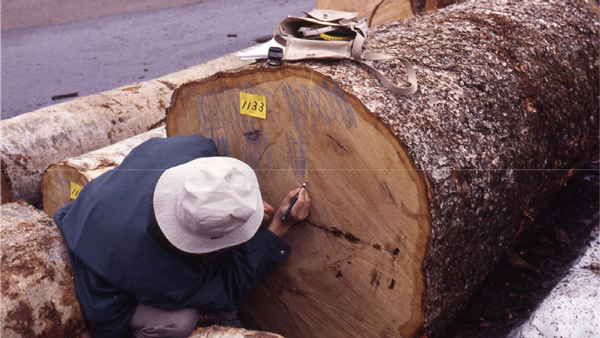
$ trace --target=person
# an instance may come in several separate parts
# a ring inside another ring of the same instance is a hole
[[[58,210],[54,217],[66,241],[73,270],[75,288],[78,300],[93,337],[187,337],[194,331],[199,312],[234,312],[259,280],[275,266],[284,262],[292,250],[281,238],[293,224],[308,218],[311,202],[307,189],[296,189],[288,193],[277,210],[263,201],[255,173],[247,164],[233,158],[219,156],[214,141],[199,135],[151,139],[134,148],[118,167],[96,178],[83,188],[76,199]],[[281,218],[297,194],[297,201],[286,218]]]

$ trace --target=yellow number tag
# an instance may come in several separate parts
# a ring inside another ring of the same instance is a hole
[[[262,119],[266,119],[266,97],[264,96],[250,94],[248,93],[240,92],[240,114],[247,115],[260,118]]]
[[[73,182],[70,182],[70,198],[73,200],[75,200],[79,194],[83,187],[83,186],[80,185]]]

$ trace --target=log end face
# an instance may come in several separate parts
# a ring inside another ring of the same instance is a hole
[[[423,325],[422,300],[425,288],[422,266],[430,236],[430,216],[426,182],[396,137],[353,95],[345,91],[331,79],[311,70],[288,66],[273,69],[256,66],[233,73],[221,74],[204,81],[182,86],[174,93],[167,126],[169,136],[197,133],[214,139],[221,155],[240,158],[256,170],[264,200],[277,206],[286,193],[305,181],[309,181],[308,187],[313,203],[310,219],[290,229],[285,239],[295,251],[285,264],[277,268],[262,281],[244,303],[240,313],[247,322],[256,324],[257,328],[290,336],[312,336],[316,331],[331,337],[345,337],[353,335],[411,336]],[[267,113],[265,120],[240,114],[240,91],[265,98]]]

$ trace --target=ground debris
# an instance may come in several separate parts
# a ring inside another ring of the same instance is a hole
[[[440,337],[447,338],[495,338],[506,337],[512,330],[525,322],[536,307],[561,280],[574,261],[578,259],[590,240],[590,235],[599,218],[599,194],[600,178],[597,158],[589,159],[587,167],[577,171],[563,189],[559,191],[547,208],[539,213],[537,219],[519,237],[512,248],[499,263],[495,270],[481,284],[474,293],[469,304],[460,313],[455,320]],[[593,262],[583,267],[600,274],[600,264]]]
[[[512,252],[510,252],[506,254],[505,258],[508,263],[514,268],[532,272],[538,274],[541,272],[532,266],[524,259],[520,256],[522,255]]]
[[[78,92],[74,92],[72,93],[62,94],[54,95],[50,98],[53,100],[59,100],[69,98],[73,98],[78,96],[79,94]]]

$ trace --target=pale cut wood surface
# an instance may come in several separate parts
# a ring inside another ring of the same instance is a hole
[[[315,196],[309,221],[293,229],[286,238],[295,250],[288,261],[266,277],[243,307],[245,318],[259,327],[297,338],[317,334],[335,337],[438,335],[521,230],[535,218],[536,213],[598,144],[598,4],[591,2],[532,3],[527,2],[497,3],[463,3],[407,20],[373,27],[368,49],[405,57],[416,66],[420,89],[414,96],[394,97],[370,74],[354,62],[302,62],[273,69],[260,64],[182,86],[174,95],[167,119],[167,135],[197,132],[214,138],[224,155],[238,156],[257,169],[266,198],[275,201],[308,178],[308,189]],[[262,120],[240,115],[240,91],[266,96],[268,119]],[[373,65],[400,83],[405,75],[401,65],[387,62]],[[425,243],[425,256],[413,255]],[[384,157],[394,148],[394,160]]]
[[[271,318],[298,316],[297,309],[313,309],[316,301],[319,305],[318,310],[301,312],[310,325],[285,328],[287,321],[272,321],[269,330],[296,337],[308,336],[320,331],[329,337],[345,337],[350,329],[365,335],[369,326],[380,328],[379,334],[395,335],[400,325],[404,333],[416,331],[422,320],[412,314],[422,312],[421,296],[424,283],[419,271],[427,249],[429,216],[425,182],[389,130],[369,114],[361,103],[351,96],[346,96],[335,83],[315,72],[285,67],[264,69],[221,76],[215,81],[187,84],[175,93],[167,118],[167,134],[174,135],[198,133],[213,138],[221,155],[239,158],[252,166],[257,174],[263,197],[274,206],[290,191],[305,181],[314,203],[309,222],[290,230],[287,240],[295,251],[282,269],[278,269],[256,288],[251,299],[246,302],[246,313],[255,321],[266,323]],[[265,120],[238,114],[239,91],[265,96],[268,104],[269,117]],[[381,304],[363,313],[361,321],[347,321],[362,309],[355,309],[357,298]],[[337,333],[331,331],[332,326],[343,328]],[[399,301],[405,306],[395,306]]]
[[[74,200],[79,190],[92,180],[104,173],[118,166],[129,152],[134,148],[150,138],[162,138],[166,137],[166,131],[164,126],[162,126],[144,133],[142,133],[111,145],[82,155],[77,157],[70,158],[50,166],[45,172],[42,181],[41,191],[42,197],[42,209],[52,218],[55,212],[61,207]]]

